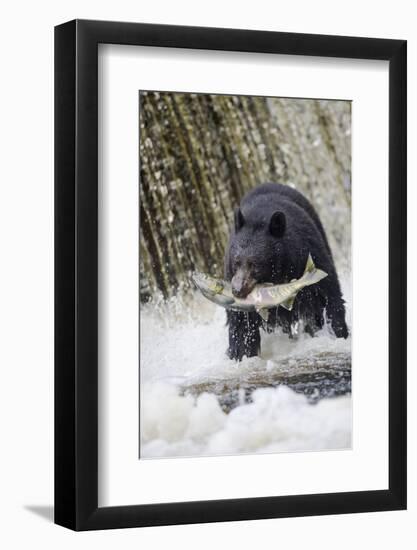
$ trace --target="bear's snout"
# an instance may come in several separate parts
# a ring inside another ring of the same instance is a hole
[[[239,269],[235,274],[232,279],[231,284],[232,288],[232,292],[235,297],[241,298],[245,298],[253,289],[256,283],[255,279],[248,273],[241,269]]]

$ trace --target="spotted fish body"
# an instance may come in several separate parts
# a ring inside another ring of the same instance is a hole
[[[267,309],[280,306],[292,311],[294,301],[299,291],[308,286],[315,284],[327,276],[327,273],[317,268],[314,263],[309,253],[304,273],[300,279],[295,279],[289,283],[274,285],[270,284],[256,285],[249,295],[243,299],[235,297],[232,292],[231,283],[218,280],[204,274],[198,273],[194,273],[192,277],[193,281],[196,286],[207,299],[227,309],[242,311],[257,311],[263,318],[267,318]]]

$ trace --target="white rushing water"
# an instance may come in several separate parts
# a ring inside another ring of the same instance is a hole
[[[339,359],[350,360],[351,340],[335,339],[326,326],[315,339],[303,334],[295,341],[280,333],[268,334],[261,332],[262,344],[261,356],[243,360],[239,363],[231,360],[226,356],[227,332],[224,309],[211,304],[200,295],[186,297],[177,297],[168,302],[151,303],[141,306],[140,321],[141,439],[140,454],[144,458],[317,450],[350,448],[351,444],[351,396],[347,395],[322,399],[313,405],[305,396],[284,385],[277,386],[277,382],[296,376],[311,375],[324,366],[337,377],[341,373]],[[233,396],[232,405],[226,407],[221,394]],[[251,387],[249,403],[244,390]]]

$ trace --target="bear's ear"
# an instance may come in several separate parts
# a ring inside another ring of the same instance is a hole
[[[234,220],[235,230],[236,232],[240,230],[244,224],[244,220],[243,215],[239,207],[236,207],[234,211]]]
[[[270,220],[269,226],[269,230],[272,235],[278,238],[282,237],[284,235],[286,228],[286,218],[284,213],[276,210],[273,214]]]

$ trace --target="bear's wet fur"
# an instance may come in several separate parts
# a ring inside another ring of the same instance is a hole
[[[345,338],[349,337],[345,317],[345,307],[336,270],[323,226],[314,208],[302,194],[289,186],[276,183],[266,183],[258,186],[246,194],[234,214],[235,221],[225,256],[225,279],[231,281],[234,295],[245,297],[257,283],[282,284],[301,277],[304,271],[309,252],[317,268],[325,271],[329,275],[317,284],[302,289],[297,295],[291,312],[281,307],[270,309],[267,323],[256,312],[226,311],[229,330],[229,357],[236,360],[257,355],[260,351],[260,327],[270,332],[278,326],[291,337],[292,329],[298,321],[302,321],[303,330],[312,336],[323,327],[325,312],[335,336]]]

